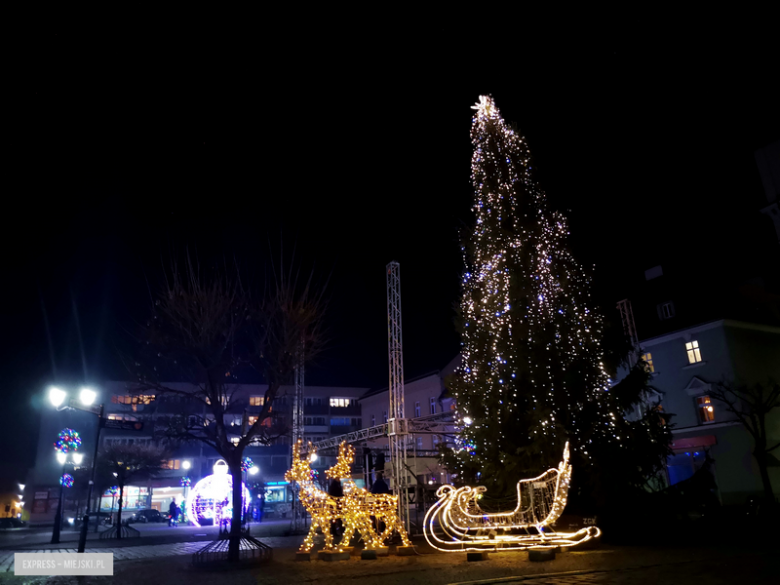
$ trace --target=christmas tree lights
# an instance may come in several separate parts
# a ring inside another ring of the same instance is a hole
[[[67,474],[63,474],[60,478],[60,484],[66,488],[70,488],[72,487],[74,482],[74,478],[69,474],[65,473]]]
[[[503,494],[511,493],[517,479],[505,471],[537,473],[554,463],[563,444],[569,440],[587,457],[589,441],[601,436],[620,441],[613,413],[602,407],[601,397],[610,385],[602,361],[600,342],[602,321],[589,302],[589,279],[568,251],[566,242],[569,231],[565,217],[548,209],[545,196],[532,177],[531,155],[524,137],[505,123],[492,98],[481,96],[472,121],[471,137],[473,148],[471,177],[475,195],[473,207],[475,225],[462,246],[466,267],[462,280],[462,299],[459,307],[462,341],[462,364],[451,387],[457,402],[459,448],[445,460],[461,482],[474,482],[480,474]]]
[[[241,462],[241,470],[242,472],[246,472],[250,470],[250,469],[254,467],[254,464],[251,458],[247,457],[244,457]]]

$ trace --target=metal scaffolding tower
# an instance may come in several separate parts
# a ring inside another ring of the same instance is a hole
[[[303,344],[301,344],[300,353],[298,357],[298,364],[295,371],[295,391],[293,403],[292,422],[292,444],[296,444],[298,440],[304,438],[304,375]],[[300,501],[298,493],[298,486],[296,482],[294,489],[292,517],[292,529],[293,533],[297,533],[306,529],[306,513]]]
[[[400,265],[396,262],[392,262],[387,265],[387,301],[388,323],[389,373],[389,399],[390,403],[387,432],[389,439],[392,479],[398,499],[398,511],[399,517],[408,533],[409,527],[409,496],[408,492],[406,442],[408,431],[405,417],[404,398],[401,302],[400,275]]]

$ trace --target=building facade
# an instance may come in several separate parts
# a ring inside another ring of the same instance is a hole
[[[83,511],[86,499],[86,486],[98,431],[96,414],[76,409],[52,409],[43,409],[35,465],[26,486],[25,495],[31,524],[51,523],[55,515],[59,493],[59,477],[62,472],[71,473],[76,479],[73,488],[64,490],[64,519],[77,518]],[[156,441],[155,429],[158,418],[181,413],[184,405],[178,397],[136,393],[129,382],[106,382],[94,387],[104,408],[104,422],[99,434],[102,447],[112,444],[141,445]],[[126,487],[123,507],[129,514],[140,509],[152,508],[165,512],[173,499],[180,504],[188,497],[191,487],[211,473],[220,456],[209,446],[200,442],[190,442],[176,447],[164,470],[151,480]],[[305,440],[315,441],[361,428],[362,422],[358,400],[368,388],[310,386],[305,388],[304,413]],[[285,518],[291,511],[292,489],[283,478],[291,463],[290,434],[279,437],[270,445],[253,444],[246,448],[245,453],[260,471],[245,479],[254,499],[263,491],[264,514]],[[238,406],[224,415],[226,426],[236,429],[235,440],[239,439],[245,410],[251,425],[262,409],[266,385],[241,385],[231,388],[231,400]],[[85,455],[79,469],[68,462],[64,467],[56,461],[54,446],[58,433],[65,428],[75,429],[83,440],[79,452]],[[281,426],[291,426],[294,387],[283,387],[274,402],[273,417]],[[94,495],[100,511],[109,513],[116,509],[118,496],[110,490]],[[335,462],[335,456],[325,455],[312,466],[320,473]],[[171,387],[186,390],[187,384],[167,384]],[[188,409],[188,414],[207,415],[205,406],[200,414]]]

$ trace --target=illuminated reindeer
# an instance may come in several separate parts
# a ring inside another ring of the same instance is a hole
[[[318,528],[322,530],[325,540],[323,551],[328,552],[343,552],[351,535],[356,528],[351,522],[352,514],[345,514],[344,498],[336,498],[331,496],[317,487],[312,479],[312,470],[310,466],[310,457],[317,451],[309,442],[309,455],[300,456],[300,449],[302,442],[300,438],[293,446],[293,456],[292,467],[285,475],[286,481],[296,481],[299,487],[299,498],[306,511],[310,514],[312,519],[310,529],[298,552],[309,552],[313,546],[313,541]],[[341,518],[345,528],[344,536],[338,545],[334,545],[331,530],[331,522]]]
[[[343,506],[346,518],[350,519],[350,525],[359,531],[365,542],[365,548],[369,550],[383,547],[385,539],[391,535],[394,530],[398,532],[405,546],[412,546],[408,536],[398,516],[397,503],[397,496],[385,494],[372,494],[366,490],[357,486],[351,476],[351,466],[354,461],[354,448],[343,441],[339,447],[339,452],[336,465],[325,471],[328,478],[341,480],[344,489]],[[376,520],[378,528],[382,522],[386,526],[381,533],[374,529],[371,519],[372,515]],[[345,531],[344,539],[351,537],[351,531]]]

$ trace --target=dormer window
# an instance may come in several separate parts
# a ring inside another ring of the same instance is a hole
[[[715,419],[714,414],[714,409],[710,397],[705,395],[706,396],[701,396],[696,399],[697,403],[697,408],[699,419],[702,424],[707,423],[714,422]]]
[[[673,302],[670,301],[657,305],[657,310],[659,319],[664,320],[672,319],[675,315],[675,310]]]
[[[699,345],[697,340],[693,340],[689,342],[686,342],[685,346],[689,363],[690,364],[694,364],[702,361]]]

